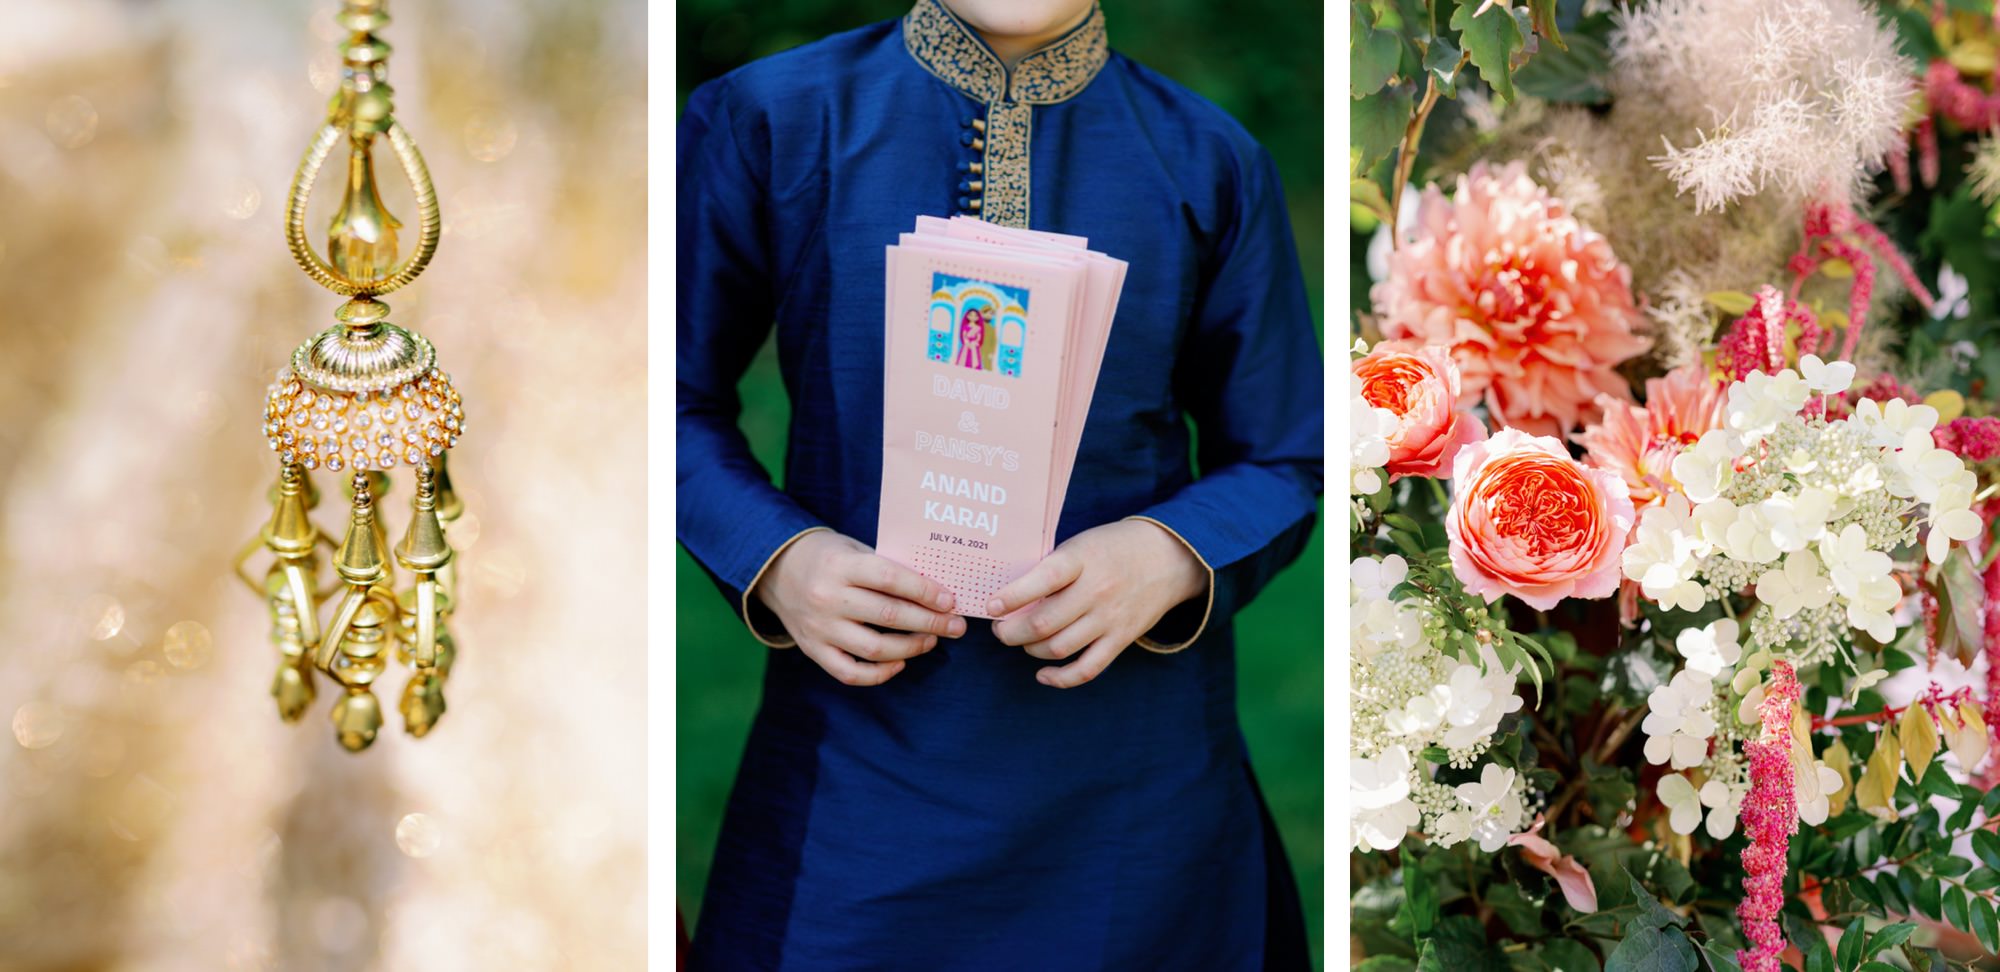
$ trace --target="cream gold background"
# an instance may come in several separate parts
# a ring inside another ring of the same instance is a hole
[[[276,662],[264,605],[229,574],[230,555],[259,527],[277,465],[259,433],[265,384],[298,342],[329,323],[339,300],[311,285],[285,254],[281,217],[287,184],[336,80],[331,0],[8,0],[0,49],[0,970],[611,970],[640,967],[645,955],[645,7],[637,0],[404,0],[390,5],[397,115],[423,148],[440,192],[446,231],[431,270],[390,300],[394,320],[432,337],[473,419],[451,467],[469,512],[453,529],[464,587],[447,716],[427,740],[409,739],[395,715],[371,751],[350,757],[332,740],[327,689],[301,725],[280,724],[266,690]],[[381,153],[385,199],[410,227],[415,211],[393,163]],[[406,521],[411,479],[401,470],[387,501],[394,531]],[[321,525],[340,530],[338,488],[322,473]],[[380,695],[391,708],[404,677],[390,674]],[[338,195],[321,186],[313,226]]]

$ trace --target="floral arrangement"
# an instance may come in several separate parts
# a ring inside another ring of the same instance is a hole
[[[1350,5],[1351,173],[1356,282],[1349,388],[1351,965],[1376,972],[1413,969],[1881,972],[2000,967],[2000,615],[2000,353],[1981,355],[2000,339],[2000,25],[1992,0],[1553,0],[1357,0]]]

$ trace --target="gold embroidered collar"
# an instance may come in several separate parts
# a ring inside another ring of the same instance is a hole
[[[938,0],[918,0],[902,24],[907,50],[930,72],[962,92],[988,104],[1008,103],[1051,104],[1066,100],[1083,91],[1107,61],[1109,52],[1102,10],[1094,5],[1085,21],[1060,38],[1022,58],[1011,71],[981,38]]]
[[[959,165],[966,178],[958,183],[960,210],[1001,225],[1029,227],[1032,106],[1056,104],[1082,93],[1110,58],[1102,10],[1094,4],[1084,22],[1051,43],[1025,56],[1010,70],[983,39],[938,0],[919,0],[903,21],[903,37],[910,54],[931,73],[955,89],[985,104],[985,117],[968,120],[959,141],[978,157]]]

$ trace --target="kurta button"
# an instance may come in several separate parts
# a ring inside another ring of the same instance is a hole
[[[967,193],[979,192],[983,190],[983,180],[963,180],[958,184],[959,191]]]
[[[981,175],[983,167],[981,163],[977,161],[960,162],[957,166],[958,171],[964,173],[968,173],[972,175]]]
[[[983,133],[986,127],[984,120],[974,116],[968,123],[971,128]]]
[[[978,198],[960,197],[957,203],[961,209],[976,212],[980,210],[982,205],[982,199]]]

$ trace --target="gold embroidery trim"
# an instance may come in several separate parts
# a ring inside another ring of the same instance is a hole
[[[1095,4],[1083,23],[1051,44],[1024,57],[1011,72],[973,30],[936,0],[918,0],[902,23],[906,48],[925,69],[955,89],[988,106],[983,139],[981,217],[1000,225],[1028,227],[1030,214],[1032,106],[1060,103],[1082,92],[1108,62],[1109,52],[1103,12]]]
[[[1212,614],[1215,592],[1215,570],[1193,545],[1170,526],[1150,516],[1136,515],[1125,519],[1144,521],[1158,526],[1184,545],[1202,567],[1207,576],[1206,597],[1202,618],[1193,634],[1178,644],[1167,645],[1143,635],[1135,641],[1139,646],[1149,651],[1162,654],[1176,653],[1195,643],[1204,631]]]
[[[743,591],[740,607],[740,615],[747,628],[756,640],[770,648],[790,648],[796,646],[796,641],[787,634],[782,632],[774,638],[759,631],[752,620],[751,612],[753,592],[757,585],[779,556],[800,539],[813,533],[831,530],[826,526],[814,526],[796,533],[782,543],[767,559]]]

